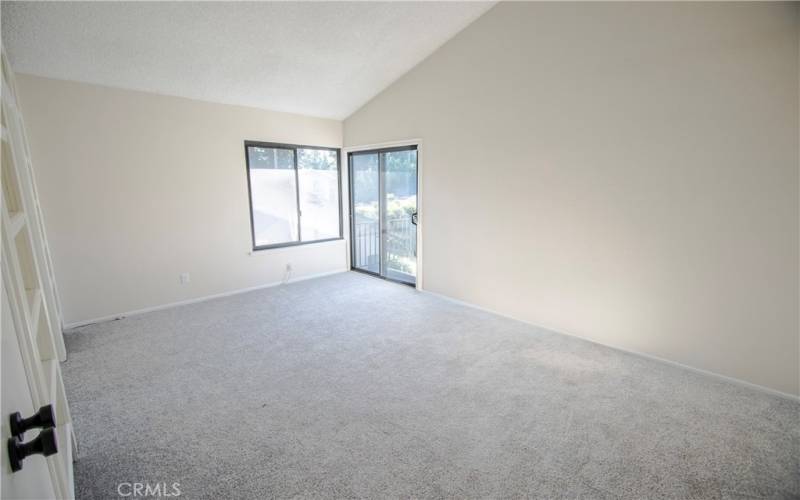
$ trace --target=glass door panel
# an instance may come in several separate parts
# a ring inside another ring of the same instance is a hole
[[[351,173],[350,177],[351,187],[351,202],[352,224],[351,232],[352,240],[352,267],[376,274],[381,274],[380,227],[380,180],[379,155],[374,153],[351,154]]]
[[[417,237],[416,226],[417,198],[417,150],[402,150],[381,153],[384,176],[383,246],[384,260],[384,276],[391,279],[413,284],[416,278],[416,265]]]

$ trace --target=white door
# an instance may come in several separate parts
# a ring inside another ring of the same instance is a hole
[[[40,500],[51,498],[74,499],[72,464],[74,441],[71,419],[59,363],[66,358],[55,285],[25,132],[16,97],[13,75],[4,53],[0,50],[2,61],[2,86],[0,90],[2,135],[0,166],[2,177],[0,232],[2,239],[0,262],[2,269],[2,299],[0,371],[0,426],[2,436],[0,486],[3,499],[30,498]],[[48,405],[47,418],[34,423],[26,431],[13,435],[10,416],[18,412],[23,420],[34,415]],[[31,444],[47,442],[48,453],[37,452],[35,448],[23,449],[22,444]],[[16,460],[11,459],[12,449],[17,450]]]
[[[2,443],[6,445],[11,437],[8,415],[19,411],[24,417],[32,415],[36,410],[31,392],[27,382],[27,377],[17,337],[19,330],[15,327],[5,285],[0,291],[2,295],[2,326],[0,351],[0,373],[2,385],[0,408],[2,409]],[[2,471],[0,478],[0,499],[37,499],[56,498],[46,459],[42,455],[29,457],[23,460],[23,469],[17,472],[12,472],[6,447],[4,446],[0,464]],[[37,432],[33,430],[25,433],[24,439],[29,442]]]

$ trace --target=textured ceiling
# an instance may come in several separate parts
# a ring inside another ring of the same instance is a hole
[[[105,2],[2,2],[2,39],[15,71],[37,75],[192,98],[339,119],[345,118],[491,7],[485,2]]]

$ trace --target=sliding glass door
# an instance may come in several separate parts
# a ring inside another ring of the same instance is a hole
[[[350,153],[351,243],[353,268],[389,279],[410,284],[416,284],[417,263],[417,146],[403,147]]]

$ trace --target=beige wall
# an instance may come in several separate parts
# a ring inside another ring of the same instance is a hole
[[[540,325],[610,345],[653,355],[792,394],[798,394],[798,306],[798,3],[589,3],[511,3],[498,5],[344,122],[346,146],[420,137],[424,142],[424,288]]]
[[[292,262],[294,278],[346,269],[345,242],[339,241],[249,253],[251,237],[243,140],[247,139],[340,147],[341,122],[75,83],[18,75],[18,86],[36,174],[43,213],[66,323],[79,322],[148,307],[282,281],[287,263]],[[178,275],[189,271],[192,282],[181,286]]]

